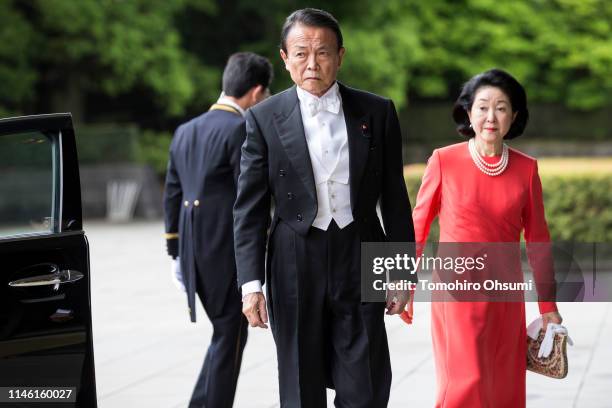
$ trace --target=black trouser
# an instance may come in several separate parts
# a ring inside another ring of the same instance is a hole
[[[213,325],[213,335],[199,377],[197,381],[188,408],[230,408],[233,404],[242,357],[248,334],[247,320],[242,313],[242,304],[240,295],[235,284],[230,286],[222,310],[216,316],[209,313],[212,308],[207,305],[204,288],[204,284],[198,276],[197,281],[197,291],[206,312]]]
[[[326,407],[326,385],[336,389],[335,406],[345,408],[382,408],[387,406],[391,381],[391,372],[384,318],[384,303],[360,303],[360,241],[354,223],[340,230],[333,221],[326,232],[312,227],[306,237],[300,236],[281,221],[277,226],[272,237],[269,255],[271,259],[270,294],[269,298],[274,336],[277,347],[281,407],[286,408]]]

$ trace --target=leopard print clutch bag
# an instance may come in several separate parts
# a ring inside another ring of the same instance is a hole
[[[567,348],[568,335],[564,334],[555,334],[552,351],[548,357],[538,357],[538,352],[545,335],[544,331],[540,330],[537,341],[527,335],[527,370],[553,378],[559,379],[566,378],[568,371]]]

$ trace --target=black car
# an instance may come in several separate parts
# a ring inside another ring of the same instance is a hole
[[[12,118],[0,120],[0,402],[0,406],[97,407],[96,397],[91,314],[89,252],[87,239],[83,231],[79,172],[74,131],[70,114],[51,114]]]

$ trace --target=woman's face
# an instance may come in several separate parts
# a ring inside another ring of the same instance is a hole
[[[491,86],[484,86],[477,89],[471,109],[468,115],[477,140],[488,143],[500,142],[508,132],[512,123],[515,118],[517,113],[513,113],[511,104],[507,95],[499,88]]]

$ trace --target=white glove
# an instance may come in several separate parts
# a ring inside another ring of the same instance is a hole
[[[172,261],[171,270],[171,277],[173,282],[177,288],[184,292],[186,291],[185,286],[183,281],[183,277],[180,266],[180,258],[178,257]]]

